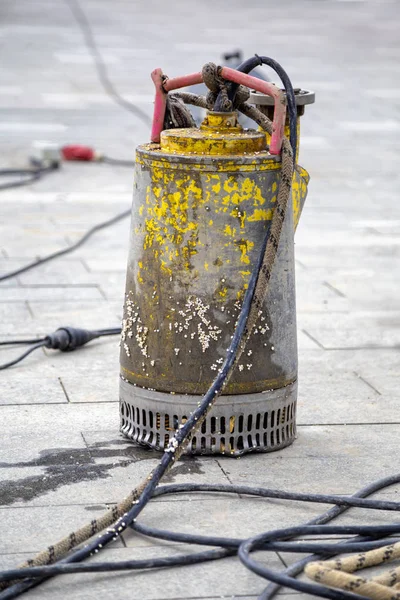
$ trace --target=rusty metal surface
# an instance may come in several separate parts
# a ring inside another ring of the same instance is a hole
[[[138,148],[132,218],[130,254],[128,266],[121,352],[121,372],[123,377],[135,385],[166,392],[201,394],[208,388],[223,361],[240,309],[242,298],[265,233],[271,219],[278,187],[280,162],[266,152],[244,156],[209,158],[205,156],[176,156],[163,153],[154,144]],[[247,394],[283,387],[296,380],[297,370],[292,211],[288,211],[269,293],[260,318],[238,367],[226,389],[227,394]]]

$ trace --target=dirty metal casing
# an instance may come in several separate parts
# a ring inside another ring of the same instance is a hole
[[[160,144],[146,144],[137,148],[131,231],[121,345],[121,375],[120,398],[121,430],[128,438],[162,450],[178,426],[195,409],[221,367],[233,334],[246,288],[271,221],[277,197],[281,167],[280,157],[268,154],[265,132],[241,129],[235,113],[209,113],[200,129],[178,129],[163,131]],[[308,174],[299,166],[294,176],[292,200],[286,215],[267,299],[244,352],[225,390],[186,450],[190,453],[215,453],[238,454],[251,450],[270,451],[287,445],[294,440],[297,387],[297,357],[293,234],[307,190]]]

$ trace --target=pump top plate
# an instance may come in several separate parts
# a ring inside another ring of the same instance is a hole
[[[199,129],[195,128],[172,129],[163,131],[160,137],[160,145],[163,152],[174,154],[193,155],[244,155],[267,152],[266,136],[264,132],[252,130],[244,130],[238,122],[236,112],[215,112],[209,111]]]

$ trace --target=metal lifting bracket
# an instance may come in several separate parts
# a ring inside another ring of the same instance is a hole
[[[281,151],[286,115],[286,98],[284,92],[273,84],[256,78],[228,67],[222,67],[220,71],[220,76],[227,80],[247,87],[252,90],[266,94],[274,98],[274,112],[272,124],[273,130],[269,150],[271,155],[279,155]],[[157,68],[150,74],[155,86],[155,93],[154,112],[151,136],[151,141],[159,144],[161,131],[163,130],[166,107],[167,92],[193,85],[198,84],[203,82],[203,77],[201,72],[194,73],[170,79],[166,78],[161,69]]]

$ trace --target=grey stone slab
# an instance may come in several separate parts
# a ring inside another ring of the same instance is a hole
[[[375,375],[370,373],[366,375],[365,380],[376,389],[378,390],[382,397],[397,401],[400,395],[400,373]],[[396,408],[393,404],[392,408],[394,415],[396,412]]]
[[[0,404],[21,404],[54,403],[66,403],[67,399],[62,387],[58,378],[26,378],[24,374],[21,374],[15,369],[8,374],[6,378],[0,380]],[[0,353],[0,361],[2,356]]]
[[[19,552],[37,553],[89,521],[103,512],[104,506],[88,505],[67,505],[61,506],[49,506],[4,508],[0,509],[1,522],[5,524],[2,548],[4,554]],[[113,544],[122,546],[122,542],[118,540]]]
[[[371,349],[363,348],[356,349],[346,349],[340,350],[318,351],[310,349],[303,349],[299,354],[299,359],[300,369],[312,370],[315,372],[320,369],[326,369],[339,374],[343,372],[355,372],[359,374],[368,381],[371,376],[384,377],[397,377],[399,370],[399,351],[395,348],[384,349],[378,348]]]
[[[27,425],[29,422],[23,427],[12,429],[7,425],[7,438],[2,440],[1,451],[1,460],[2,476],[5,477],[8,470],[42,466],[53,466],[59,464],[69,464],[73,465],[81,463],[83,459],[88,463],[89,457],[85,442],[79,429],[73,430],[55,430],[49,427],[44,431],[38,431],[34,426],[31,430]],[[20,407],[21,411],[28,412],[24,407]]]
[[[375,273],[367,278],[359,278],[353,277],[350,279],[331,279],[328,274],[327,282],[342,294],[348,298],[349,305],[354,311],[354,306],[359,310],[371,311],[373,310],[380,311],[384,310],[393,311],[397,311],[399,306],[397,290],[393,283],[393,275],[390,268],[389,272],[383,276],[381,273]],[[400,261],[397,266],[393,265],[394,272],[398,271],[400,274]]]
[[[328,505],[290,505],[282,501],[228,495],[224,497],[220,495],[206,495],[202,498],[196,498],[183,502],[159,502],[149,503],[137,521],[145,525],[159,529],[164,529],[181,533],[211,536],[233,537],[237,539],[245,539],[266,531],[293,526],[307,522],[328,509]],[[128,547],[134,548],[140,540],[134,531],[127,531],[124,535],[124,539]]]
[[[1,293],[1,302],[14,302],[37,301],[46,301],[50,302],[55,301],[75,302],[79,300],[103,300],[103,296],[97,287],[56,287],[50,286],[48,287],[27,287],[21,288],[3,287]]]
[[[399,423],[398,409],[399,387],[400,379],[394,376],[390,381],[386,376],[378,380],[373,377],[362,377],[356,371],[337,370],[320,365],[317,370],[300,366],[299,377],[298,410],[298,422],[302,424],[328,424],[373,423]]]
[[[81,300],[77,303],[64,302],[60,300],[49,303],[42,301],[29,301],[29,307],[36,321],[42,326],[48,323],[46,330],[54,326],[58,327],[62,324],[69,324],[97,329],[112,327],[115,322],[121,323],[122,315],[122,302],[111,302],[101,298],[97,302]]]
[[[46,371],[48,371],[48,366],[45,361],[45,354],[42,348],[38,348],[16,365],[10,367],[2,373],[2,380],[5,384],[8,380],[13,380],[15,376],[22,378],[24,375],[27,379],[32,373],[34,378],[38,378]],[[4,346],[0,346],[0,364],[7,364],[18,358],[24,352],[29,348],[29,346],[9,345]]]
[[[72,432],[68,430],[57,438],[55,434],[24,433],[30,445],[20,445],[24,437],[23,431],[9,436],[2,454],[2,469],[1,476],[3,491],[0,495],[5,505],[56,505],[68,503],[115,503],[127,495],[137,484],[143,480],[158,463],[163,454],[136,445],[119,434],[118,427],[96,431]],[[227,481],[216,459],[206,457],[202,458],[184,457],[180,463],[173,467],[164,479],[164,483],[201,481],[205,483]]]
[[[317,341],[313,339],[306,333],[300,329],[297,329],[297,340],[298,350],[300,353],[305,350],[318,350],[323,351]]]
[[[367,311],[363,312],[346,314],[337,313],[333,319],[330,314],[319,315],[299,313],[298,318],[298,327],[306,332],[326,349],[355,348],[398,348],[400,344],[400,330],[399,323],[400,313],[396,311]]]
[[[117,367],[118,363],[116,359],[115,377],[104,377],[104,369],[100,369],[95,372],[91,371],[89,377],[78,380],[76,375],[63,374],[61,381],[70,402],[104,402],[119,401],[119,380]],[[68,366],[67,372],[72,371]]]
[[[297,274],[296,281],[296,303],[298,313],[305,312],[344,312],[349,310],[349,301],[345,294],[336,290],[326,282],[315,277],[310,276],[303,271]]]
[[[379,478],[392,474],[397,470],[393,458],[396,448],[399,424],[389,424],[387,425],[299,426],[297,439],[292,445],[278,452],[267,454],[248,455],[236,460],[223,457],[219,461],[231,482],[252,485],[259,485],[295,491],[312,491],[322,493],[353,493],[358,489]]]
[[[65,353],[46,349],[46,362],[56,370],[64,383],[64,377],[71,392],[72,402],[74,401],[73,390],[77,391],[77,400],[84,401],[84,395],[89,394],[95,400],[94,395],[98,393],[100,398],[106,399],[104,395],[115,388],[119,372],[119,334],[94,341],[76,350],[72,353]],[[82,385],[81,393],[76,384]],[[104,386],[104,394],[101,390],[102,385]]]
[[[85,263],[91,272],[109,272],[114,273],[118,271],[125,274],[126,270],[126,264],[121,263],[116,261],[105,258],[103,260],[99,260],[95,258],[86,258]]]
[[[17,304],[13,302],[8,303],[4,303],[0,302],[0,315],[1,323],[4,324],[5,334],[7,334],[6,326],[10,327],[16,323],[21,323],[26,326],[32,323],[32,316],[30,310],[26,304]]]
[[[19,276],[19,280],[23,286],[50,285],[73,285],[75,286],[84,284],[88,285],[97,283],[89,274],[86,268],[80,261],[75,259],[65,260],[60,259],[55,262],[50,262]]]
[[[51,432],[51,437],[56,438],[58,430],[67,436],[78,435],[81,430],[98,430],[107,427],[114,427],[118,432],[119,424],[119,416],[118,407],[113,403],[101,402],[88,405],[79,403],[36,405],[17,405],[0,407],[0,418],[9,435],[26,431],[41,435]]]

